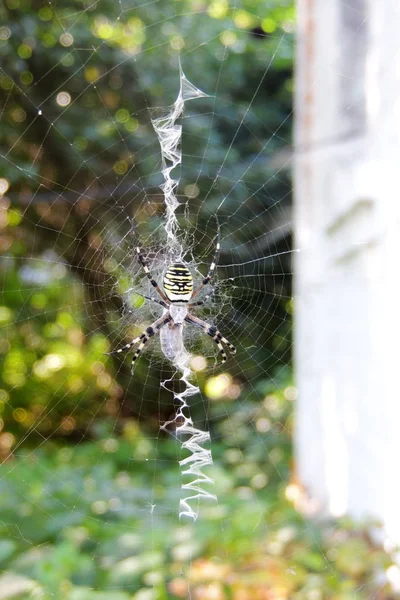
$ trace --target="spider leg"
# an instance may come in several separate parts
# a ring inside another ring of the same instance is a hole
[[[221,353],[222,357],[222,362],[225,362],[227,360],[227,356],[221,342],[227,345],[232,355],[236,353],[236,349],[221,333],[217,328],[206,323],[206,322],[191,314],[188,314],[185,319],[185,321],[200,328],[216,342]]]
[[[167,297],[161,289],[151,274],[144,257],[143,256],[139,247],[136,247],[136,252],[139,260],[150,282],[164,302],[168,303],[168,299]]]
[[[213,276],[216,266],[220,250],[220,231],[218,227],[216,248],[214,254],[207,276],[203,279],[202,283],[197,290],[196,289],[192,295],[192,299],[209,283]]]
[[[204,300],[200,300],[193,303],[188,304],[188,307],[189,309],[194,307],[204,305],[211,296],[213,295],[214,291],[214,289],[212,292],[206,295],[203,299]]]
[[[141,353],[144,346],[161,328],[172,320],[169,314],[166,314],[158,319],[151,325],[139,336],[135,338],[129,343],[117,350],[107,353],[108,355],[123,353],[121,352],[127,351],[135,345],[139,343],[138,347],[132,358],[132,372],[133,370],[134,364],[137,359]]]
[[[168,308],[168,304],[165,302],[140,293],[138,292],[134,292],[138,295],[139,295],[144,298],[160,305],[164,307],[164,308]]]

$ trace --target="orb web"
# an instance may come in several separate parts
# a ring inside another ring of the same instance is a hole
[[[292,505],[299,506],[301,491],[291,468],[292,405],[296,395],[291,372],[292,259],[291,170],[292,70],[294,17],[291,2],[248,4],[235,2],[151,2],[45,3],[39,8],[8,0],[8,22],[0,27],[1,145],[2,309],[3,388],[0,393],[4,428],[0,436],[4,501],[1,520],[5,570],[0,586],[44,597],[139,599],[171,598],[255,598],[278,590],[282,597],[321,597],[332,592],[340,577],[340,550],[344,535],[336,524],[322,540],[310,521]],[[222,366],[215,342],[196,328],[184,327],[182,353],[172,361],[163,354],[158,335],[149,340],[131,374],[131,356],[104,356],[137,336],[161,315],[163,309],[142,296],[157,297],[137,257],[137,245],[159,285],[172,259],[185,261],[198,288],[213,259],[219,228],[221,251],[207,301],[195,314],[218,329],[237,347],[238,353]],[[387,582],[359,577],[350,592],[378,598]]]

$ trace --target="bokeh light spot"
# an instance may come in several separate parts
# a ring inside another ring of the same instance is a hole
[[[201,356],[194,356],[191,361],[191,367],[194,371],[198,372],[204,370],[207,366],[207,361],[205,357]]]
[[[207,396],[211,399],[215,400],[226,396],[227,392],[232,381],[231,377],[228,373],[224,373],[210,378],[206,383],[205,388],[205,392]]]
[[[0,197],[4,195],[8,190],[10,185],[8,180],[5,178],[0,178]]]
[[[235,32],[229,30],[225,30],[220,36],[220,39],[221,43],[225,46],[231,46],[236,42],[237,38],[237,36]]]
[[[60,36],[59,40],[62,46],[67,47],[71,46],[73,44],[74,40],[73,36],[69,33],[65,32]]]
[[[10,38],[11,34],[11,29],[10,31],[9,27],[3,26],[1,27],[0,28],[0,40],[4,40],[4,41]]]
[[[71,102],[71,96],[68,92],[62,91],[57,94],[57,96],[56,101],[59,106],[64,107],[68,106]]]

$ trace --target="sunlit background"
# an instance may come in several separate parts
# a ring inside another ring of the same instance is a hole
[[[400,579],[393,548],[381,535],[376,521],[355,526],[349,518],[315,520],[315,508],[299,481],[292,450],[293,408],[298,396],[292,368],[293,267],[292,170],[293,79],[295,8],[290,0],[247,1],[159,0],[139,4],[126,0],[38,2],[34,0],[6,0],[0,11],[0,244],[2,255],[0,265],[0,455],[2,462],[0,490],[0,599],[153,600],[192,598],[199,600],[340,600],[397,598]],[[210,432],[213,465],[206,468],[219,502],[201,505],[197,522],[177,520],[183,480],[178,463],[186,456],[174,434],[159,427],[176,413],[170,386],[159,384],[174,376],[172,367],[161,354],[158,340],[151,340],[131,375],[130,359],[104,355],[141,333],[160,312],[136,293],[150,293],[132,248],[141,243],[160,282],[167,263],[163,255],[163,205],[160,150],[150,119],[152,108],[173,104],[179,87],[179,60],[188,79],[210,96],[187,105],[184,115],[178,213],[188,256],[198,282],[207,272],[215,246],[217,206],[222,248],[213,297],[200,316],[216,324],[238,348],[237,355],[222,366],[211,341],[194,332],[185,337],[200,394],[192,399],[189,413],[197,425]]]

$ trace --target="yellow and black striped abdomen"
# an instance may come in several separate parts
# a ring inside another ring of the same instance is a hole
[[[164,277],[164,287],[166,295],[171,302],[188,302],[192,296],[193,290],[193,281],[192,276],[188,268],[183,263],[176,263],[171,265],[170,265]]]

